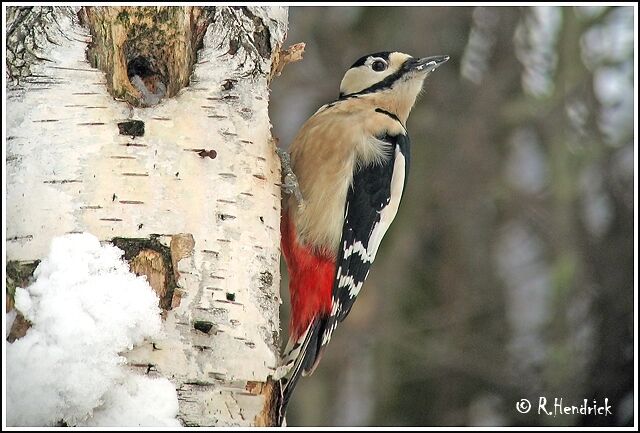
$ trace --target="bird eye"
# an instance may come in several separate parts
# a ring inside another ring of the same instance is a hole
[[[387,63],[382,60],[375,60],[371,65],[372,69],[377,72],[384,71],[387,67]]]

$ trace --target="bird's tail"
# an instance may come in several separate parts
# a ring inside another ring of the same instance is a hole
[[[283,361],[283,367],[290,369],[280,380],[281,397],[278,424],[282,425],[290,399],[300,377],[311,375],[319,363],[322,353],[322,343],[321,339],[327,319],[328,318],[314,318],[309,325],[304,333],[296,339],[290,338],[284,352]]]

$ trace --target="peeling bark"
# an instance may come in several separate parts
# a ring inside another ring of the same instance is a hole
[[[286,31],[287,9],[282,7],[204,8],[104,8],[10,8],[8,27],[8,67],[11,79],[7,87],[7,260],[34,260],[46,255],[51,238],[62,234],[87,231],[124,249],[133,271],[146,275],[166,310],[165,337],[125,353],[131,368],[143,374],[161,375],[175,382],[180,402],[179,417],[185,426],[234,426],[273,425],[275,386],[269,379],[278,364],[280,169],[268,118],[268,85],[273,58],[279,51]],[[141,76],[143,89],[131,81],[130,60],[144,55],[156,76],[166,87],[167,95],[156,105],[146,103],[153,84]],[[36,43],[31,45],[20,40],[31,34]],[[158,47],[148,42],[164,33]],[[183,52],[168,49],[180,45]]]
[[[284,68],[287,64],[296,62],[302,60],[306,43],[301,42],[293,45],[285,50],[280,50],[276,51],[272,64],[270,73],[269,80],[271,80],[275,77],[280,76]]]

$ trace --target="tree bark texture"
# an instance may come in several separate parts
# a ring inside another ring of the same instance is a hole
[[[28,263],[46,255],[51,238],[64,234],[87,231],[122,248],[134,272],[146,275],[166,310],[166,337],[126,353],[130,368],[167,377],[175,383],[180,402],[179,418],[187,426],[220,425],[246,426],[271,424],[274,384],[269,380],[278,363],[280,169],[268,115],[269,84],[273,59],[277,57],[287,29],[287,9],[282,7],[89,7],[13,7],[7,11],[7,259],[10,264]],[[160,103],[150,104],[140,86],[130,82],[139,74],[150,92],[159,82],[167,91]]]

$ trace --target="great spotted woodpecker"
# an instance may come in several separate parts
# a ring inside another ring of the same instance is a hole
[[[282,416],[299,377],[311,374],[317,366],[323,352],[338,324],[348,315],[363,285],[384,235],[396,215],[406,182],[409,166],[410,144],[406,128],[406,121],[427,76],[447,60],[448,56],[417,58],[398,52],[379,52],[359,58],[346,73],[341,83],[338,99],[322,107],[303,125],[290,147],[291,167],[297,178],[300,195],[285,197],[281,222],[282,248],[288,268],[291,306],[290,337],[284,353],[281,370]]]

